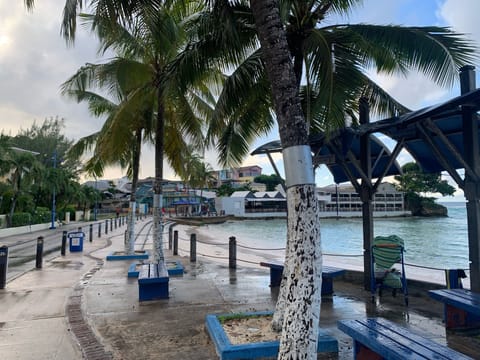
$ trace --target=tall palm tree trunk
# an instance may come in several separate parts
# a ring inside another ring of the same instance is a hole
[[[162,197],[163,193],[162,187],[163,171],[164,143],[164,110],[162,102],[162,96],[161,91],[159,91],[157,101],[158,101],[156,130],[155,141],[155,177],[153,201],[153,259],[153,263],[158,263],[164,260],[163,243],[163,232],[162,211],[163,201]]]
[[[132,166],[132,186],[130,199],[129,206],[129,216],[127,228],[128,240],[126,252],[131,255],[133,255],[135,250],[135,233],[136,199],[136,193],[138,185],[139,170],[141,153],[142,133],[142,129],[137,129],[135,133],[135,148],[133,153]]]
[[[271,85],[282,145],[286,178],[288,211],[287,246],[284,277],[281,287],[282,295],[275,312],[276,316],[281,318],[282,330],[278,359],[317,359],[316,351],[320,311],[321,289],[321,262],[320,225],[317,210],[317,204],[311,152],[308,142],[308,131],[299,100],[297,82],[287,43],[285,32],[280,18],[278,0],[250,0],[266,66]]]

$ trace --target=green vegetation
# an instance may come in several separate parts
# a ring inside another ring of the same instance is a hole
[[[407,209],[414,215],[422,216],[443,215],[447,215],[446,208],[441,205],[435,203],[435,198],[420,195],[423,193],[439,193],[443,196],[453,195],[456,189],[445,180],[441,180],[441,173],[432,173],[428,174],[423,171],[417,163],[411,162],[402,166],[402,170],[403,174],[394,177],[397,182],[396,189],[405,193],[405,204]]]
[[[34,123],[31,128],[22,130],[14,137],[0,134],[0,213],[7,214],[7,226],[18,226],[49,222],[51,218],[51,212],[53,193],[55,194],[58,219],[63,217],[69,206],[75,205],[75,209],[89,208],[96,198],[100,199],[99,193],[93,189],[80,186],[78,179],[80,162],[67,158],[66,153],[72,144],[62,133],[65,120],[57,118],[51,118],[46,120],[40,125]]]
[[[266,191],[274,191],[277,185],[283,183],[284,181],[283,179],[275,174],[270,174],[272,175],[261,175],[254,178],[254,182],[259,183],[265,184],[266,186]]]

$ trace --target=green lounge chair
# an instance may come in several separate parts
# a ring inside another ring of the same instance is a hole
[[[378,288],[379,296],[382,296],[382,290],[386,288],[391,289],[393,296],[396,296],[397,291],[401,290],[404,296],[406,306],[408,306],[408,294],[407,283],[405,274],[404,259],[404,240],[394,234],[390,236],[378,236],[374,238],[374,243],[371,250],[371,286],[372,300],[373,302]],[[401,264],[401,271],[398,270],[393,267],[396,264]]]

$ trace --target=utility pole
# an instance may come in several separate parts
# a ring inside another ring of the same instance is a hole
[[[50,229],[56,229],[55,225],[56,213],[56,195],[55,182],[53,185],[52,202],[51,221],[51,225]],[[54,149],[53,158],[53,169],[56,169],[57,153],[56,149],[55,151]]]

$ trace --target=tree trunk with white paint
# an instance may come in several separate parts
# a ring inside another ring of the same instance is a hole
[[[135,251],[134,247],[135,241],[135,229],[136,205],[136,201],[130,201],[129,206],[129,210],[127,222],[127,243],[125,244],[126,248],[126,253],[129,255],[133,255]]]
[[[308,141],[308,130],[299,99],[297,83],[282,22],[279,13],[278,0],[250,0],[262,49],[263,58],[271,85],[283,151],[287,190],[288,222],[286,259],[281,289],[281,295],[275,311],[275,321],[283,326],[278,359],[316,359],[321,293],[321,270],[322,264],[320,236],[320,226],[317,208],[311,150]]]

